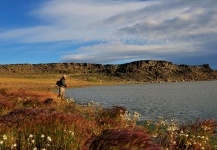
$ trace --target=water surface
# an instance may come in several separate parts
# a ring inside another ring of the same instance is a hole
[[[194,121],[199,117],[203,119],[208,119],[212,118],[217,119],[217,81],[201,81],[197,82],[189,82],[167,83],[133,84],[116,85],[108,86],[98,86],[79,88],[67,89],[66,93],[69,97],[73,97],[78,103],[86,103],[92,100],[101,103],[103,107],[120,106],[124,107],[132,113],[136,111],[142,114],[141,119],[153,119],[162,116],[167,119],[171,119],[174,118],[178,119],[182,122],[187,122]]]

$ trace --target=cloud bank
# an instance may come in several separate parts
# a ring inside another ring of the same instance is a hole
[[[217,68],[217,65],[214,63],[217,57],[217,51],[216,53],[217,43],[217,0],[211,0],[208,1],[200,0],[113,0],[54,0],[48,1],[41,4],[33,11],[28,14],[38,20],[39,24],[33,27],[23,28],[0,32],[0,40],[13,40],[17,42],[23,43],[66,42],[71,43],[68,51],[60,56],[62,61],[67,62],[108,63],[116,63],[120,62],[144,59],[153,59],[168,60],[177,63],[200,64],[205,63],[209,63]],[[73,43],[84,43],[79,47],[72,47]]]

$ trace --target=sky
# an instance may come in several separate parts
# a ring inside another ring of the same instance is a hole
[[[139,60],[163,60],[171,62],[175,64],[198,65],[209,64],[212,69],[217,70],[217,0],[0,0],[0,64],[27,64],[58,63],[68,62],[73,63],[117,64],[121,64]]]

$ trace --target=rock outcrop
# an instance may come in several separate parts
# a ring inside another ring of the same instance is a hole
[[[188,81],[217,80],[217,71],[211,69],[209,65],[207,64],[196,66],[180,65],[176,65],[170,62],[165,61],[147,60],[140,60],[142,61],[137,61],[129,63],[117,65],[104,65],[100,64],[78,63],[60,63],[38,64],[20,64],[0,65],[0,76],[5,77],[31,77],[35,75],[46,75],[48,76],[57,74],[61,74],[65,73],[74,77],[80,77],[78,78],[87,77],[94,77],[100,80],[107,80],[105,79],[114,80],[112,79],[127,81],[150,82],[165,82]]]

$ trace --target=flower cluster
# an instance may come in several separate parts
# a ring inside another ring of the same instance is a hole
[[[68,98],[66,99],[67,103],[75,103],[75,100],[72,98]]]
[[[123,110],[120,110],[120,117],[124,120],[131,120],[131,116],[130,118],[131,115],[127,110],[123,112]]]
[[[120,110],[120,117],[124,120],[130,120],[134,122],[140,121],[141,119],[140,118],[141,114],[135,111],[131,119],[131,114],[126,110],[127,111]]]
[[[45,150],[52,145],[50,145],[50,144],[52,140],[50,136],[47,136],[47,137],[43,134],[41,134],[40,138],[42,139],[37,139],[37,136],[32,134],[31,133],[28,137],[26,142],[24,140],[23,143],[28,143],[27,144],[28,149],[38,150],[41,149]],[[12,150],[17,148],[17,145],[15,141],[14,140],[14,138],[10,138],[10,140],[7,135],[4,134],[0,140],[0,150],[3,149],[12,149]],[[36,141],[39,141],[37,142],[42,144],[39,146],[43,148],[37,148],[37,144]],[[22,139],[17,139],[17,141],[20,140],[22,141]],[[14,141],[14,143],[12,142]],[[10,148],[9,146],[10,144]]]
[[[11,149],[13,149],[17,147],[17,145],[14,141],[14,138],[13,137],[9,138],[5,133],[0,139],[0,150],[4,148],[9,148],[9,146],[6,145],[10,145],[10,150]]]
[[[134,112],[134,114],[132,118],[133,121],[136,122],[142,120],[140,119],[141,115],[141,114],[137,112]]]
[[[161,142],[162,144],[161,146],[167,149],[216,149],[215,144],[213,145],[214,142],[216,142],[216,124],[214,121],[210,120],[198,120],[194,123],[190,124],[182,124],[181,126],[178,120],[172,119],[170,122],[166,120],[165,121],[163,117],[159,117],[157,121],[156,122],[152,121],[146,121],[144,125],[143,123],[144,128],[148,130],[152,135],[152,137]]]
[[[87,103],[89,104],[86,105],[91,106],[100,106],[100,103],[96,102],[94,102],[93,100]]]

